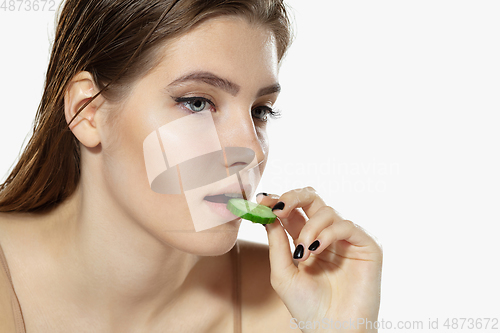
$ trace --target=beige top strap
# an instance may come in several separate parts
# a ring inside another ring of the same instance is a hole
[[[232,252],[233,274],[233,305],[234,317],[233,321],[234,325],[234,333],[241,333],[242,328],[241,321],[241,271],[240,254],[240,250],[238,241],[237,240]]]
[[[3,333],[26,333],[24,320],[21,309],[12,281],[8,265],[2,248],[0,244],[0,331]]]

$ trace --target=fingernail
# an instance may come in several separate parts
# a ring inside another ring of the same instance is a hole
[[[260,192],[262,193],[258,193],[256,196],[262,195],[267,196],[268,196],[268,194],[264,192]]]
[[[283,209],[285,205],[285,203],[281,201],[277,203],[277,205],[276,203],[272,209],[272,211],[277,210],[283,210]]]
[[[303,245],[299,244],[296,248],[294,252],[293,257],[295,259],[300,259],[302,258],[304,253],[304,249]]]
[[[307,248],[311,251],[315,251],[320,245],[320,242],[317,240],[316,240]]]

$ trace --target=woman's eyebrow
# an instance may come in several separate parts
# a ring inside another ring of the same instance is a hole
[[[228,80],[220,77],[210,72],[202,71],[195,71],[182,76],[176,79],[170,83],[167,87],[167,89],[173,86],[183,85],[182,84],[188,81],[200,81],[221,89],[229,93],[233,96],[237,95],[240,89],[239,85]],[[257,96],[258,97],[275,93],[279,93],[281,89],[279,83],[275,83],[275,84],[262,88],[258,91]]]
[[[278,82],[274,84],[260,89],[257,94],[257,97],[259,97],[276,93],[278,93],[281,91],[281,87]]]
[[[196,71],[180,77],[176,79],[168,85],[168,87],[180,85],[187,81],[201,81],[208,84],[221,89],[229,93],[234,96],[236,96],[240,90],[240,86],[226,79],[220,77],[212,73],[203,71]]]

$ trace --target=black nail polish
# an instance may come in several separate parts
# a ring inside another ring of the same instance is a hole
[[[316,240],[307,248],[311,251],[315,251],[320,245],[320,242],[317,240]]]
[[[281,201],[277,203],[277,205],[276,203],[272,209],[272,211],[277,210],[283,210],[284,206],[285,206],[284,202]]]
[[[256,197],[260,195],[268,196],[268,194],[264,192],[260,192],[262,193],[258,193],[256,196]]]
[[[303,256],[304,252],[304,248],[300,243],[296,248],[294,252],[293,257],[295,259],[301,259]]]

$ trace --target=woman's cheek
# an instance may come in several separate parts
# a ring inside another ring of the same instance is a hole
[[[268,155],[269,151],[269,141],[267,132],[266,125],[265,125],[261,127],[256,127],[257,129],[257,133],[262,150],[265,156],[265,160],[267,160]]]

